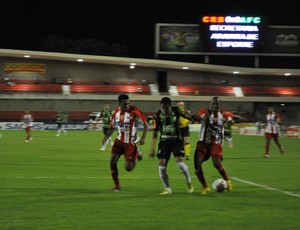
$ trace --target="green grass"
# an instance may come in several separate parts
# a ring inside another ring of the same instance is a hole
[[[195,192],[191,194],[187,193],[184,179],[175,164],[173,157],[170,161],[169,166],[170,181],[173,188],[173,194],[168,196],[159,196],[162,186],[158,173],[157,159],[147,157],[152,132],[149,132],[147,145],[139,146],[144,155],[143,159],[132,172],[125,172],[123,157],[119,162],[120,179],[123,188],[123,192],[115,193],[110,192],[113,185],[109,169],[109,151],[103,153],[99,151],[102,132],[96,131],[69,131],[67,135],[56,137],[54,131],[33,131],[34,138],[33,142],[24,143],[25,131],[6,131],[2,130],[0,142],[0,230],[25,230],[102,229],[144,229],[231,229],[281,229],[300,229],[300,223],[298,219],[300,215],[300,159],[299,148],[300,140],[284,138],[280,139],[286,150],[286,155],[281,156],[274,143],[271,144],[271,159],[263,159],[265,137],[234,135],[234,149],[229,149],[226,142],[224,148],[224,164],[233,181],[234,191],[230,192],[218,193],[213,192],[205,196],[200,195],[201,187],[194,174],[193,161],[187,161],[193,180]],[[219,177],[210,160],[204,164],[205,175],[210,184]],[[197,139],[197,133],[191,135],[193,150]]]

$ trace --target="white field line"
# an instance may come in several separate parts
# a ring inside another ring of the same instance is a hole
[[[46,176],[35,177],[25,176],[16,176],[14,177],[0,177],[0,178],[4,178],[9,179],[9,178],[14,179],[111,179],[111,177],[110,176],[104,177],[76,177],[72,176],[66,177]],[[287,195],[296,197],[300,198],[300,194],[298,194],[283,190],[275,188],[270,187],[265,185],[258,184],[250,181],[245,180],[235,177],[231,177],[231,179],[242,183],[257,187],[264,188],[264,189],[274,191],[283,193]],[[157,177],[120,177],[120,179],[157,179]],[[179,177],[169,177],[172,178],[181,178]]]
[[[285,191],[280,189],[274,188],[264,185],[259,184],[249,181],[244,180],[236,177],[232,177],[230,178],[236,181],[257,187],[259,187],[269,190],[280,192],[290,196],[292,196],[300,198],[300,194],[293,193],[288,191]]]

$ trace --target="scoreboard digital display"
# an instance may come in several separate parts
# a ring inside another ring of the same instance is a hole
[[[264,42],[265,21],[263,17],[257,16],[210,16],[202,16],[200,22],[200,30],[202,46],[204,52],[259,52],[261,49]]]

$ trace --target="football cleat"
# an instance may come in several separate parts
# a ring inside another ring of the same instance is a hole
[[[228,191],[232,191],[233,190],[233,186],[231,180],[227,180],[226,183],[227,181],[227,189]]]
[[[264,158],[270,158],[270,155],[269,154],[265,154],[263,157]]]
[[[119,187],[115,187],[110,191],[115,192],[120,192],[121,190],[121,188]]]
[[[105,150],[105,148],[103,147],[99,149],[100,151],[104,152]]]
[[[211,192],[211,188],[207,187],[203,188],[203,191],[201,193],[202,195],[206,195]]]
[[[162,195],[167,195],[172,194],[172,189],[170,188],[164,188],[164,190],[159,194]]]
[[[189,183],[187,184],[188,188],[188,193],[192,193],[194,190],[194,185],[193,187],[192,183]]]

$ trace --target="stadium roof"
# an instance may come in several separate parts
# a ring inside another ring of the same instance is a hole
[[[232,66],[228,66],[208,64],[204,64],[185,62],[172,61],[155,59],[148,59],[130,58],[122,57],[102,56],[66,53],[48,52],[34,51],[22,50],[0,49],[0,57],[27,58],[37,59],[44,60],[61,61],[74,62],[82,61],[86,63],[94,63],[124,66],[129,66],[133,64],[137,67],[156,68],[158,69],[171,70],[187,69],[191,71],[211,72],[215,73],[232,74],[237,72],[241,75],[254,75],[277,76],[282,76],[288,74],[291,76],[300,76],[300,69],[264,68],[255,68]]]

